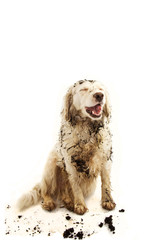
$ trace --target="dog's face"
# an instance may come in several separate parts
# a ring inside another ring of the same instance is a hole
[[[66,120],[70,120],[70,118],[73,118],[74,112],[78,112],[82,118],[86,118],[87,117],[93,120],[100,120],[104,114],[108,119],[110,113],[108,103],[106,92],[103,85],[96,81],[88,80],[83,80],[78,82],[74,85],[74,86],[70,88],[66,96],[65,102],[66,102],[65,112]]]
[[[104,89],[100,83],[96,82],[85,81],[81,81],[80,84],[76,84],[72,91],[73,95],[73,104],[78,111],[79,109],[84,117],[88,117],[95,120],[96,119],[100,119],[102,116],[103,108],[105,101],[105,94]]]

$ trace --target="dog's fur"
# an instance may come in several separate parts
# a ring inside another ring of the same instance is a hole
[[[110,171],[108,166],[111,161],[110,161],[112,150],[111,135],[108,126],[110,115],[110,106],[109,106],[107,94],[102,84],[92,80],[80,80],[71,87],[70,87],[65,97],[64,106],[62,113],[62,119],[59,140],[53,151],[52,151],[46,164],[43,176],[42,181],[34,187],[32,191],[22,196],[19,200],[18,205],[21,210],[31,205],[36,203],[42,198],[42,208],[50,211],[54,209],[58,199],[68,209],[78,214],[84,214],[87,210],[84,198],[90,194],[94,190],[97,177],[100,173],[102,184],[102,196],[101,200],[103,209],[111,210],[116,207],[111,195],[110,178]],[[97,103],[101,105],[100,115],[94,116],[86,111],[86,107],[91,107],[96,105]],[[95,96],[96,92],[101,96],[96,99]]]

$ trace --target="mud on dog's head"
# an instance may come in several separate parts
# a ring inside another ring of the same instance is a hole
[[[93,80],[81,80],[76,83],[71,87],[69,89],[65,97],[64,107],[63,111],[64,119],[71,122],[75,117],[83,119],[84,118],[88,118],[92,120],[100,120],[103,118],[102,117],[106,116],[109,123],[110,113],[110,106],[109,106],[107,93],[104,86],[98,82]]]

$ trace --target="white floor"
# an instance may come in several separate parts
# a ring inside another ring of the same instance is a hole
[[[75,214],[69,211],[64,208],[58,208],[52,212],[45,211],[41,208],[40,204],[32,207],[22,212],[18,212],[13,203],[6,204],[5,219],[5,232],[6,236],[14,236],[14,240],[16,236],[26,236],[30,237],[33,236],[44,237],[51,236],[56,237],[53,239],[63,239],[65,230],[70,228],[74,228],[74,232],[75,236],[78,232],[83,232],[83,238],[95,239],[100,236],[101,237],[105,237],[107,239],[113,238],[116,239],[120,239],[124,237],[127,233],[128,229],[128,224],[126,218],[126,214],[127,210],[124,205],[117,204],[116,210],[110,212],[105,210],[101,208],[100,201],[100,179],[98,179],[97,188],[95,193],[88,199],[86,201],[89,211],[85,215],[81,216]],[[108,225],[104,223],[104,219],[112,214],[113,217],[113,224],[115,227],[115,233],[109,230]],[[118,211],[123,208],[126,212],[120,212]],[[68,220],[66,219],[67,215],[68,216],[72,217]],[[101,223],[103,223],[103,227],[98,226]]]

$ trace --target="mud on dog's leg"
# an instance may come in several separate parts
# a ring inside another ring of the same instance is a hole
[[[77,178],[70,175],[69,178],[70,183],[72,190],[74,201],[74,212],[80,215],[82,215],[88,210],[85,203],[83,193],[78,183]]]
[[[49,156],[48,160],[45,167],[43,177],[41,183],[41,195],[43,200],[42,203],[42,208],[49,211],[52,211],[56,206],[52,197],[54,194],[56,190],[57,185],[56,176],[57,172],[57,168],[56,164],[57,162],[57,158],[58,158],[55,152],[53,151],[52,151]]]
[[[101,184],[102,192],[102,200],[101,198],[102,206],[103,208],[108,210],[112,210],[114,209],[116,205],[111,195],[111,187],[110,176],[110,172],[108,168],[107,170],[107,168],[103,166],[101,172],[101,178],[102,186]]]

